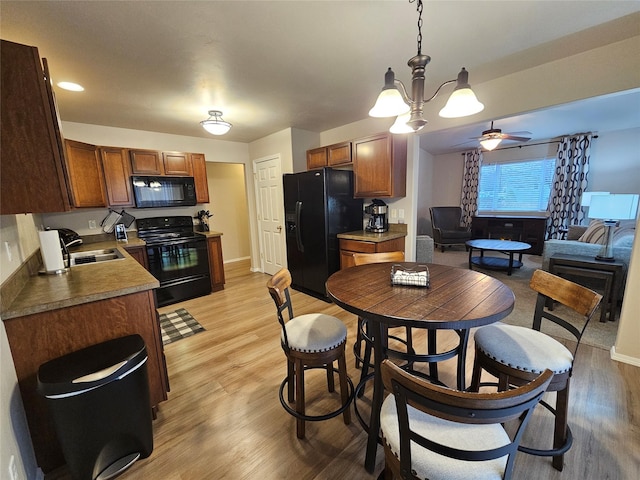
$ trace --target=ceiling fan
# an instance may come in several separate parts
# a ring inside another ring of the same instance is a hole
[[[490,151],[495,149],[503,140],[508,140],[518,142],[525,142],[530,140],[531,136],[523,136],[526,135],[531,135],[531,132],[526,131],[507,133],[502,133],[502,129],[494,128],[492,120],[490,129],[483,131],[481,136],[476,138],[480,143],[483,148]]]

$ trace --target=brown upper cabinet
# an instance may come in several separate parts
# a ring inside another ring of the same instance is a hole
[[[1,89],[0,94],[1,111],[0,188],[2,195],[0,214],[63,212],[71,209],[64,162],[64,149],[54,95],[45,58],[41,61],[37,48],[2,40],[0,50]]]
[[[380,134],[353,141],[354,198],[385,198],[404,197],[406,193],[407,140],[405,136],[400,136],[387,133]]]
[[[187,153],[175,152],[162,152],[164,174],[168,176],[192,176],[191,160],[189,158]]]
[[[142,175],[162,175],[163,173],[161,152],[157,151],[149,150],[131,149],[129,152],[130,154],[132,173]]]
[[[352,149],[351,142],[350,141],[312,149],[307,151],[307,169],[310,170],[322,168],[326,166],[341,166],[350,165],[352,161]]]
[[[190,158],[191,166],[193,174],[196,192],[196,203],[210,203],[208,185],[205,155],[200,153],[190,153]]]
[[[105,182],[98,147],[88,144],[71,140],[65,140],[66,152],[66,158],[71,190],[72,202],[75,207],[104,207],[107,205],[105,192]]]
[[[101,158],[105,181],[108,205],[115,207],[134,207],[134,200],[130,178],[132,173],[127,149],[116,147],[100,147]]]

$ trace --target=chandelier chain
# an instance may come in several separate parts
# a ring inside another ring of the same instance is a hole
[[[417,1],[418,20],[417,24],[418,28],[417,43],[417,54],[421,56],[422,31],[421,33],[423,21],[422,19],[423,5],[422,0],[409,0],[412,4],[415,1]]]

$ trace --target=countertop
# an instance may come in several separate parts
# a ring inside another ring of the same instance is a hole
[[[124,259],[74,266],[66,273],[58,275],[39,275],[31,276],[16,298],[2,314],[2,320],[53,310],[158,288],[160,282],[124,250],[128,246],[132,247],[144,245],[143,241],[133,237],[128,242],[104,241],[83,244],[69,250],[73,252],[109,248],[117,248],[123,253]]]
[[[396,239],[406,237],[407,233],[404,231],[394,230],[390,229],[389,231],[381,233],[374,233],[363,230],[350,232],[341,233],[337,235],[337,238],[350,240],[371,242],[378,243]]]

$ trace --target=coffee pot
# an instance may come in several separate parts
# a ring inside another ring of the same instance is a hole
[[[388,231],[387,206],[382,200],[377,199],[373,199],[371,204],[365,207],[365,213],[370,216],[368,224],[365,230],[369,232],[378,233],[382,233]]]

